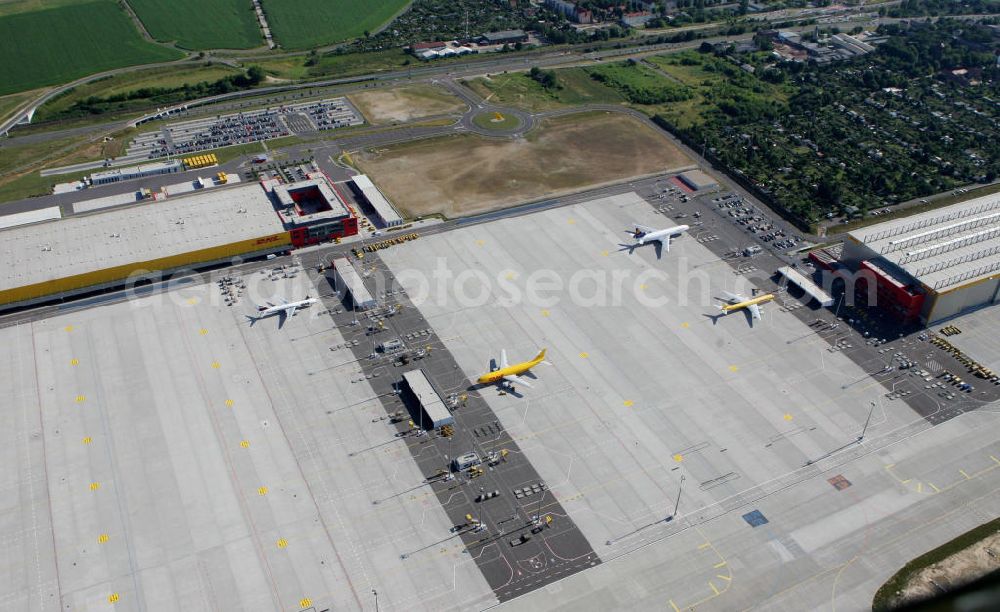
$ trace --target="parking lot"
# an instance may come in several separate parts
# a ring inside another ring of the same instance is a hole
[[[130,158],[141,157],[156,159],[172,155],[184,155],[226,146],[269,140],[295,134],[302,134],[364,124],[364,118],[345,97],[286,105],[278,107],[169,124],[159,131],[140,134],[130,143],[127,154]]]

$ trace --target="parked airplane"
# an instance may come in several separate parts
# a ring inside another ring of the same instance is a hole
[[[621,245],[629,250],[630,254],[636,247],[652,242],[655,242],[656,248],[657,258],[660,259],[662,255],[662,246],[666,246],[666,250],[669,252],[672,237],[683,233],[690,229],[688,225],[681,225],[658,230],[645,226],[636,223],[634,231],[625,231],[629,234],[637,241],[633,244],[629,245]]]
[[[754,296],[749,298],[741,295],[723,291],[727,298],[723,300],[724,303],[718,306],[723,316],[735,310],[746,309],[750,314],[752,327],[752,320],[761,320],[761,312],[760,305],[775,299],[775,294],[770,294],[756,295],[756,290],[754,290]]]
[[[529,382],[519,375],[529,371],[533,367],[544,361],[546,350],[542,349],[532,360],[511,365],[508,362],[505,349],[501,351],[500,365],[497,367],[493,365],[490,372],[482,375],[477,381],[480,384],[485,384],[498,383],[502,388],[505,384],[513,388],[514,383],[522,384],[528,387],[532,386]]]
[[[286,318],[295,315],[298,309],[305,308],[317,302],[318,298],[311,298],[307,295],[305,299],[298,301],[289,303],[283,298],[278,298],[280,303],[276,304],[270,302],[266,302],[267,306],[258,306],[258,313],[255,315],[247,315],[251,326],[258,320],[277,314],[279,315],[279,328],[282,327]]]

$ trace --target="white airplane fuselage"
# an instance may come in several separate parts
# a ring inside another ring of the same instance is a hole
[[[633,234],[639,244],[642,245],[651,242],[659,242],[664,243],[668,242],[671,237],[685,232],[690,229],[688,225],[681,225],[650,232],[637,231]]]
[[[261,318],[276,314],[283,312],[294,312],[300,309],[310,306],[318,301],[317,298],[307,298],[300,301],[280,304],[271,306],[266,306],[258,307],[258,312],[255,318]]]

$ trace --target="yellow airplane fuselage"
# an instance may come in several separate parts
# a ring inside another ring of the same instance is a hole
[[[772,294],[764,294],[766,295],[759,296],[752,299],[734,304],[727,304],[722,306],[722,310],[728,313],[728,312],[771,301],[776,297]]]
[[[497,382],[508,376],[516,376],[529,370],[544,360],[545,354],[544,348],[534,359],[505,367],[482,375],[477,382],[480,384],[488,384]]]

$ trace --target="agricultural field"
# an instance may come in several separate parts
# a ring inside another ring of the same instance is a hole
[[[501,141],[469,135],[457,135],[400,144],[372,151],[363,151],[354,156],[355,163],[370,176],[407,217],[437,214],[454,217],[497,209],[543,197],[551,197],[633,177],[687,167],[692,162],[659,131],[629,116],[613,113],[594,112],[568,115],[549,119],[520,139]]]
[[[0,95],[71,81],[82,76],[121,67],[174,60],[184,56],[181,52],[146,42],[135,29],[132,22],[113,0],[97,0],[85,3],[68,4],[55,8],[0,16]]]
[[[424,117],[464,112],[468,106],[461,100],[440,88],[428,85],[416,85],[412,86],[362,91],[347,96],[371,124],[380,124],[407,121]]]
[[[160,41],[173,42],[183,48],[198,50],[203,49],[246,49],[263,45],[263,39],[250,0],[172,0],[166,3],[159,0],[130,0],[130,4],[151,36]]]
[[[526,73],[518,72],[485,76],[463,81],[463,84],[485,99],[500,105],[512,106],[535,112],[557,109],[586,104],[617,104],[623,102],[623,97],[615,91],[591,78],[584,68],[567,68],[555,70],[557,86],[553,88],[545,88]]]
[[[375,31],[383,25],[407,4],[406,0],[269,0],[262,5],[276,43],[287,49],[302,49],[324,45],[364,36],[365,32]]]

